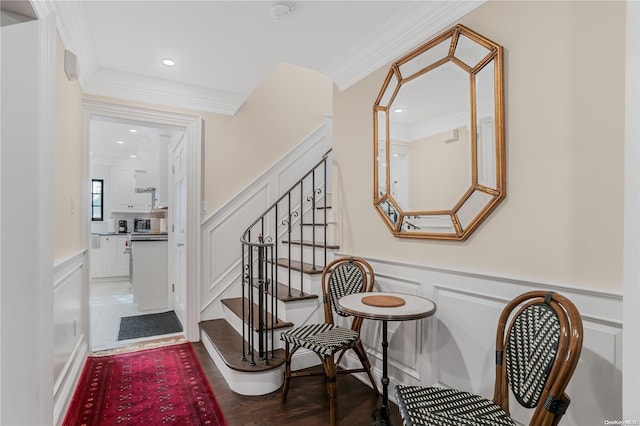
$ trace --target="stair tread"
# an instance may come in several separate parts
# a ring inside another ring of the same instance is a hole
[[[282,283],[278,283],[278,293],[277,298],[285,303],[288,302],[303,300],[317,299],[319,295],[307,293],[301,293],[299,289],[291,288],[291,296],[289,296],[289,290],[288,285]],[[268,294],[272,295],[272,291],[273,287],[269,287]]]
[[[278,283],[278,293],[277,298],[285,303],[294,301],[303,300],[316,299],[319,297],[315,294],[305,293],[301,293],[299,289],[291,288],[291,296],[288,295],[289,291],[288,285],[282,283]],[[268,294],[272,296],[272,291],[273,287],[269,287]],[[257,279],[254,279],[253,283],[254,287],[257,287]]]
[[[312,264],[304,262],[302,263],[296,260],[291,260],[291,269],[299,271],[301,270],[305,273],[312,275],[317,274],[321,274],[324,268],[325,267],[316,265],[316,268],[314,269]],[[289,259],[285,258],[277,258],[277,265],[287,268],[289,264]]]
[[[302,242],[299,240],[284,240],[281,242],[285,244],[300,245],[309,246],[322,248],[333,249],[339,249],[339,245],[329,244],[325,244],[321,242],[316,241],[315,244],[312,241],[304,240]]]
[[[274,358],[269,359],[270,365],[265,365],[263,361],[259,358],[258,353],[254,350],[254,357],[257,365],[252,366],[246,361],[241,361],[242,347],[242,336],[237,333],[230,324],[223,319],[217,319],[200,322],[200,329],[208,336],[217,352],[228,367],[235,370],[245,372],[259,372],[271,370],[279,367],[285,363],[285,353],[283,349],[276,349],[274,352]]]
[[[237,297],[239,298],[233,298],[223,299],[222,303],[230,309],[234,314],[240,318],[242,318],[242,309],[244,304],[245,313],[248,312],[249,306],[249,301],[245,298]],[[275,323],[273,326],[274,329],[292,327],[293,323],[280,320],[281,319],[276,319]],[[259,326],[259,319],[257,315],[254,315],[252,327],[254,330],[258,330]],[[271,329],[273,322],[273,315],[268,314],[266,327]],[[254,312],[258,312],[258,305],[254,303]]]

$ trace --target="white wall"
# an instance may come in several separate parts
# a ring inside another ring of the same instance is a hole
[[[623,379],[624,411],[624,419],[640,419],[640,367],[637,361],[640,350],[640,294],[640,227],[638,220],[640,213],[640,157],[640,101],[640,3],[635,1],[627,1],[627,19],[626,110],[625,178],[625,222],[624,303],[624,344],[623,351],[624,375]]]
[[[52,333],[53,311],[53,221],[51,215],[53,200],[53,153],[55,76],[55,18],[47,19],[2,27],[2,85],[1,190],[1,289],[0,374],[2,378],[0,386],[1,425],[48,425],[53,423],[53,338]]]

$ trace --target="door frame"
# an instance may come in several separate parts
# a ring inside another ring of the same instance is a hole
[[[90,99],[84,99],[83,104],[83,175],[84,187],[88,189],[83,191],[84,205],[89,205],[90,165],[90,156],[89,135],[90,124],[92,116],[109,117],[119,119],[139,121],[155,124],[174,126],[185,128],[185,132],[187,155],[187,233],[186,252],[187,274],[186,315],[187,320],[184,326],[186,338],[191,341],[199,341],[198,323],[199,319],[200,272],[201,258],[201,235],[200,228],[202,181],[202,151],[203,145],[202,120],[200,116],[157,110]],[[89,230],[91,226],[88,215],[84,218],[83,228]],[[87,247],[89,243],[90,232],[87,232]]]

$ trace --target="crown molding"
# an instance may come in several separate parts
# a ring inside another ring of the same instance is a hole
[[[32,7],[38,19],[42,19],[49,15],[50,13],[54,12],[53,5],[53,1],[43,0],[30,0],[31,7]]]
[[[118,71],[106,69],[99,69],[83,87],[84,93],[102,96],[123,99],[140,102],[163,105],[203,112],[211,112],[231,116],[235,114],[245,100],[245,96],[238,93],[211,89],[198,86],[185,84]]]
[[[84,89],[86,83],[99,68],[99,63],[96,56],[87,17],[82,2],[68,1],[38,0],[31,0],[31,3],[39,19],[51,13],[55,13],[56,17],[56,27],[59,34],[66,49],[72,51],[78,59],[79,69],[79,81],[82,88]]]
[[[80,70],[79,83],[84,93],[133,101],[177,107],[191,110],[217,113],[225,115],[235,115],[248,95],[168,81],[102,68],[96,55],[86,13],[81,1],[30,0],[36,14],[41,18],[52,12],[56,13],[57,28],[65,47],[77,55]],[[371,37],[356,46],[326,69],[319,71],[330,77],[341,91],[414,48],[484,3],[487,0],[471,0],[467,1],[411,1],[400,11],[389,18],[384,26]]]
[[[410,2],[406,7],[390,17],[382,28],[373,35],[357,45],[322,72],[330,77],[341,92],[356,83],[381,67],[392,62],[404,54],[416,48],[433,36],[450,26],[464,16],[486,2],[486,0],[472,0],[468,1],[418,1]]]

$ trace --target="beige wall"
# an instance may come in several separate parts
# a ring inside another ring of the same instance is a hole
[[[57,40],[56,81],[56,124],[54,164],[54,204],[53,208],[54,220],[54,260],[59,260],[80,251],[85,245],[82,238],[82,92],[78,81],[68,81],[64,71],[64,45],[58,35]]]
[[[332,82],[320,73],[288,64],[280,64],[247,99],[236,115],[232,117],[211,113],[173,108],[88,95],[85,97],[122,104],[201,116],[204,124],[203,199],[208,202],[210,213],[218,209],[322,124],[326,115],[330,115],[332,111]]]
[[[332,113],[332,83],[328,78],[319,73],[287,64],[280,64],[249,97],[234,117],[217,116],[205,124],[206,143],[205,152],[205,199],[209,202],[210,210],[214,211],[243,189],[267,168],[272,165],[323,123],[325,116]]]
[[[462,23],[504,46],[505,52],[507,179],[507,198],[466,242],[455,242],[394,239],[372,206],[372,107],[387,71],[386,66],[344,92],[334,91],[334,160],[339,179],[334,180],[334,188],[341,206],[342,250],[358,255],[432,265],[514,278],[620,292],[622,278],[625,2],[501,2],[488,2],[462,19]]]
[[[411,184],[410,199],[410,209],[415,211],[426,210],[444,210],[452,208],[461,198],[469,188],[472,182],[471,171],[471,146],[468,140],[469,131],[465,125],[457,129],[459,137],[451,143],[444,140],[451,135],[451,131],[442,132],[414,142],[410,143],[410,180]]]

